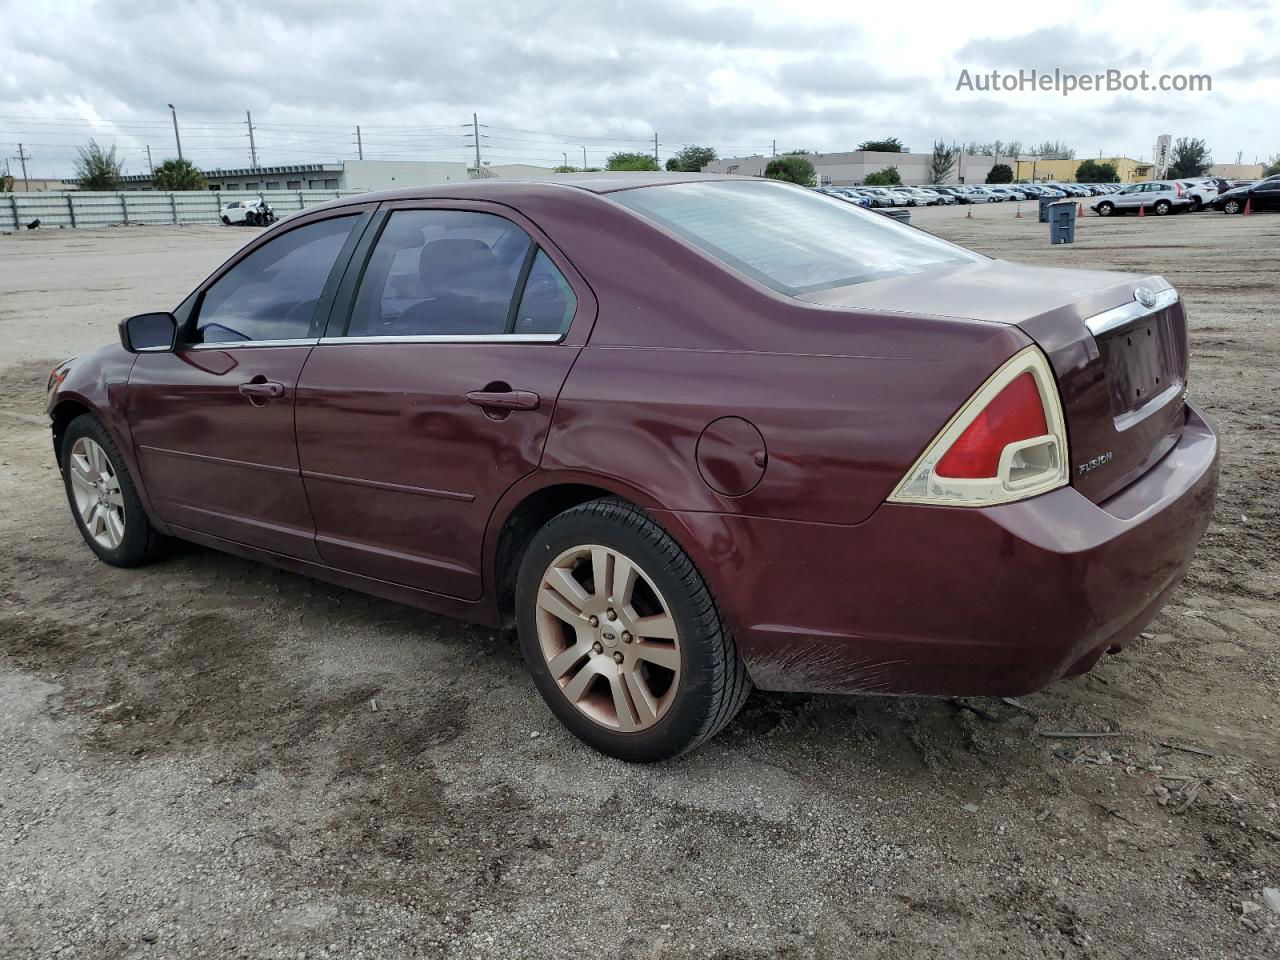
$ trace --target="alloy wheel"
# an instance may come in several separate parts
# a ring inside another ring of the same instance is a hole
[[[679,687],[681,657],[679,633],[670,608],[647,574],[621,551],[598,544],[574,546],[557,556],[545,569],[538,588],[536,618],[538,643],[550,674],[566,699],[591,720],[613,730],[626,733],[644,730],[659,722],[671,706]]]
[[[68,472],[75,504],[85,528],[91,538],[103,548],[116,550],[123,541],[125,529],[124,501],[119,479],[105,450],[89,436],[78,438],[72,447],[68,465]]]

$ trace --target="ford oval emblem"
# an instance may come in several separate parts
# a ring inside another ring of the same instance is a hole
[[[1134,292],[1135,299],[1141,303],[1144,307],[1150,308],[1155,306],[1157,302],[1157,297],[1154,291],[1146,287],[1137,287]]]

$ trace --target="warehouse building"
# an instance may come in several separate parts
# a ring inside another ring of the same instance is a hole
[[[318,163],[230,169],[214,169],[202,171],[210,191],[332,190],[362,192],[469,180],[467,164],[463,162],[354,160],[336,163]],[[123,190],[153,190],[154,185],[150,174],[123,176]]]

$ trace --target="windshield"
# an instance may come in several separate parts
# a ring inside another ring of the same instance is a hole
[[[608,195],[612,200],[656,222],[757,281],[784,294],[795,295],[892,276],[916,273],[935,267],[977,262],[985,258],[889,218],[795,186],[763,180],[692,182],[619,191]]]

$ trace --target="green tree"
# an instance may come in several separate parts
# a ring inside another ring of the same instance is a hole
[[[786,154],[770,159],[764,170],[764,177],[794,183],[804,186],[815,186],[817,181],[815,169],[811,161],[805,156],[798,154]]]
[[[1263,177],[1269,177],[1280,174],[1280,154],[1276,154],[1270,158],[1270,160],[1263,172]]]
[[[170,158],[155,166],[153,174],[153,185],[157,190],[182,191],[203,190],[207,188],[207,183],[203,175],[191,161],[184,159]]]
[[[101,147],[92,138],[85,147],[78,147],[75,165],[77,180],[81,189],[96,191],[110,191],[118,189],[121,182],[122,171],[114,143],[108,150]]]
[[[997,163],[990,170],[986,178],[986,183],[993,184],[1010,183],[1013,179],[1013,172],[1009,164]]]
[[[1119,182],[1118,174],[1114,164],[1087,159],[1079,164],[1076,171],[1076,180],[1083,183],[1110,183]]]
[[[14,183],[14,178],[8,174],[0,174],[0,193],[13,191]]]
[[[1075,159],[1075,150],[1062,141],[1046,141],[1028,150],[1029,154],[1045,159]]]
[[[870,186],[893,186],[901,184],[901,179],[897,168],[891,166],[867,175],[864,179],[864,184]]]
[[[695,145],[689,145],[679,151],[667,160],[665,166],[668,171],[679,172],[699,172],[707,165],[713,162],[719,157],[714,148]]]
[[[1183,179],[1203,176],[1214,161],[1203,139],[1182,137],[1176,141],[1172,153],[1172,159],[1167,174],[1170,179]]]
[[[955,168],[957,157],[955,149],[939,141],[935,141],[930,164],[930,183],[942,183],[950,177]]]
[[[646,153],[618,152],[609,156],[606,161],[605,169],[609,171],[656,171],[660,169],[656,160],[650,155]]]
[[[895,137],[891,137],[879,140],[871,140],[860,143],[857,149],[861,151],[886,152],[890,152],[899,153],[904,152],[904,145],[901,140]]]
[[[784,151],[783,156],[809,156],[813,151],[806,149],[791,149],[793,150]]]

